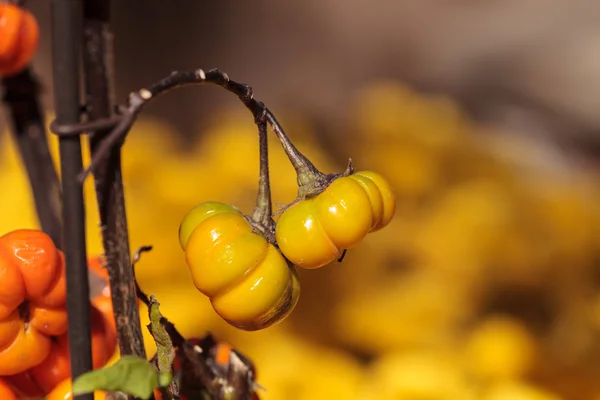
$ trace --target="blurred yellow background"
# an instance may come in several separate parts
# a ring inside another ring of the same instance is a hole
[[[258,142],[252,118],[241,105],[217,113],[193,145],[165,121],[141,117],[134,127],[124,147],[124,181],[132,250],[151,243],[155,250],[143,256],[136,270],[142,288],[158,297],[162,312],[187,336],[202,336],[208,331],[233,344],[256,363],[259,383],[268,390],[260,395],[265,400],[375,399],[422,400],[478,399],[493,400],[600,400],[600,245],[598,209],[600,174],[577,167],[558,172],[530,165],[533,145],[507,135],[482,135],[491,128],[473,123],[454,102],[444,96],[420,94],[395,81],[382,81],[363,86],[345,112],[349,120],[326,146],[310,119],[299,113],[273,110],[296,146],[324,173],[342,171],[351,156],[357,169],[376,170],[391,180],[398,198],[397,216],[386,229],[368,236],[360,246],[349,251],[344,260],[314,271],[299,270],[302,288],[299,305],[290,318],[274,328],[252,333],[235,330],[217,317],[206,298],[193,288],[176,235],[181,218],[196,203],[209,200],[229,202],[249,213],[254,205],[258,176]],[[38,227],[27,179],[8,130],[1,137],[0,186],[7,189],[0,198],[0,234],[17,228]],[[270,134],[270,163],[274,204],[288,203],[296,197],[295,174],[274,135]],[[92,182],[86,181],[88,255],[101,253],[99,222]],[[149,336],[145,337],[149,357],[155,351]],[[49,137],[56,161],[57,138]],[[142,324],[149,322],[142,308]]]

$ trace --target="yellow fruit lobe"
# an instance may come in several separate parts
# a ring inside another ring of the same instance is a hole
[[[267,251],[267,243],[265,239],[253,233],[251,227],[240,213],[223,213],[208,218],[198,225],[189,238],[186,253],[186,259],[191,271],[193,281],[197,288],[207,296],[212,297],[225,290],[238,281],[264,259]]]
[[[317,216],[313,201],[303,201],[291,207],[283,213],[277,223],[276,230],[276,240],[281,250],[290,261],[299,267],[312,269],[322,267],[338,257],[342,253],[335,245],[327,235]]]
[[[355,179],[366,178],[372,182],[378,190],[382,200],[381,214],[379,216],[377,224],[370,230],[372,232],[379,230],[388,225],[394,217],[396,209],[396,198],[393,190],[389,182],[381,175],[375,172],[369,171],[361,171],[354,174]],[[378,207],[375,203],[374,196],[367,191],[371,199],[371,202],[373,209],[374,214]],[[370,189],[373,186],[369,186]]]
[[[373,217],[369,195],[356,181],[348,178],[340,178],[333,181],[326,190],[313,199],[318,217],[325,232],[338,249],[349,249],[359,244],[369,231]]]
[[[236,211],[210,215],[197,225],[189,237],[185,253],[187,261],[194,284],[198,290],[210,298],[213,308],[219,315],[233,326],[246,330],[255,330],[265,328],[283,320],[295,307],[299,297],[299,286],[296,275],[280,252],[263,237],[253,232],[252,227],[240,212]],[[203,216],[201,208],[199,214]]]
[[[244,280],[231,289],[211,299],[214,308],[221,317],[235,326],[246,329],[259,329],[272,323],[274,319],[283,319],[294,309],[299,297],[299,283],[297,277],[288,266],[286,261],[275,247],[269,244],[265,258],[260,262],[258,266],[245,276]]]
[[[208,218],[217,214],[228,213],[239,213],[239,211],[234,207],[230,205],[218,202],[205,202],[197,205],[193,208],[184,216],[179,229],[179,238],[180,244],[183,250],[186,249],[189,238],[196,227],[203,221]]]

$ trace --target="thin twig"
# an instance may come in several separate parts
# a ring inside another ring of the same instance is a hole
[[[143,246],[137,249],[132,259],[132,272],[134,279],[136,291],[136,295],[138,299],[148,307],[150,307],[151,303],[150,296],[145,293],[141,288],[135,276],[135,266],[139,261],[143,253],[151,251],[153,247],[151,246]],[[174,346],[177,347],[181,345],[181,343],[185,341],[185,339],[172,323],[165,318],[161,322],[165,327],[170,336]]]
[[[105,138],[99,146],[92,161],[86,170],[82,172],[79,178],[82,182],[91,172],[96,171],[97,167],[109,154],[113,148],[121,145],[140,112],[152,99],[173,89],[185,86],[209,83],[219,86],[236,95],[240,100],[251,112],[258,122],[261,118],[266,118],[288,154],[294,154],[292,162],[297,169],[302,165],[316,170],[313,164],[295,148],[274,116],[263,103],[254,99],[253,90],[249,85],[237,82],[230,79],[227,74],[217,69],[212,69],[208,71],[199,69],[191,71],[176,71],[149,87],[130,94],[127,106],[120,107],[122,114],[122,119]]]
[[[57,173],[50,152],[45,129],[44,119],[39,102],[39,84],[29,68],[14,76],[3,78],[4,95],[3,99],[9,111],[12,124],[12,131],[18,145],[19,151],[28,175],[39,222],[43,231],[51,237],[57,247],[62,248],[61,190]]]
[[[146,246],[142,246],[136,250],[132,258],[132,266],[135,266],[139,261],[143,253],[152,251],[153,247],[154,246],[147,245]]]
[[[146,358],[135,292],[135,285],[131,266],[129,241],[122,180],[120,148],[115,147],[110,149],[94,171],[95,185],[102,230],[103,242],[108,268],[109,278],[120,351],[121,355],[133,355]],[[84,23],[83,27],[84,47],[83,59],[85,70],[88,116],[90,121],[112,117],[112,37],[109,30],[110,8],[110,0],[87,0],[84,4]],[[94,159],[107,131],[97,131],[91,138],[90,145]]]
[[[59,125],[55,119],[51,122],[49,127],[50,131],[60,136],[77,136],[81,134],[89,133],[92,134],[98,131],[114,128],[113,127],[121,121],[122,117],[118,116],[114,116],[87,122],[83,122],[70,125]]]
[[[143,253],[151,251],[153,247],[151,246],[143,246],[137,249],[132,259],[132,271],[134,279],[136,290],[136,294],[137,298],[141,301],[148,307],[150,306],[150,298],[140,287],[135,274],[135,267],[141,258],[141,256]]]

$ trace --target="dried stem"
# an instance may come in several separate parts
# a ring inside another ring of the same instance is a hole
[[[68,327],[71,373],[73,379],[92,369],[91,341],[88,270],[86,252],[85,212],[82,185],[77,179],[77,173],[82,167],[82,158],[80,138],[76,137],[61,137],[59,141],[62,177],[64,229],[63,233],[67,275],[66,283],[67,294]],[[73,1],[53,0],[52,5],[53,47],[53,55],[56,119],[60,124],[73,124],[79,122],[80,112],[79,60],[81,41],[81,11],[79,2]],[[77,396],[77,400],[93,400],[93,394]]]
[[[319,172],[316,168],[292,143],[274,116],[263,103],[254,99],[252,89],[249,85],[236,82],[230,79],[227,74],[217,69],[206,71],[199,69],[192,71],[176,71],[149,87],[130,94],[128,105],[121,108],[123,118],[106,138],[99,148],[94,159],[88,168],[81,176],[82,181],[105,158],[110,150],[122,141],[142,109],[150,100],[175,88],[189,85],[211,83],[219,86],[235,94],[252,113],[257,122],[264,118],[270,124],[294,167],[298,175],[299,186],[309,185],[314,180],[322,181],[326,175]]]
[[[120,351],[122,355],[133,355],[146,358],[135,292],[135,285],[131,266],[129,242],[121,169],[121,153],[119,147],[112,147],[94,171],[95,185],[102,228],[103,241],[108,268],[109,278]],[[111,117],[112,63],[112,37],[109,31],[110,0],[86,0],[84,11],[84,51],[83,56],[87,97],[88,116],[90,121]],[[90,145],[93,157],[97,154],[103,140],[109,131],[96,131],[91,138]]]
[[[267,129],[265,117],[265,112],[260,118],[256,118],[256,122],[258,127],[260,163],[259,176],[259,184],[256,205],[252,215],[252,219],[258,226],[258,228],[270,243],[275,243],[275,223],[272,217],[272,203],[269,172],[268,143]]]
[[[309,185],[312,180],[320,180],[324,179],[324,175],[296,148],[284,131],[272,113],[268,112],[266,117],[274,132],[280,141],[286,154],[293,166],[296,172],[299,187],[301,188],[305,185]]]
[[[338,174],[323,174],[295,147],[274,116],[263,103],[254,99],[252,89],[249,85],[236,82],[230,79],[227,74],[217,69],[206,71],[198,69],[193,71],[176,71],[149,87],[130,94],[127,106],[119,107],[123,117],[101,143],[90,165],[79,177],[82,181],[103,162],[112,149],[122,144],[133,123],[145,105],[154,98],[175,88],[189,85],[209,83],[217,85],[236,95],[252,113],[256,122],[266,119],[273,129],[289,159],[296,170],[298,186],[298,200],[314,196],[323,191],[332,181],[341,176],[346,176],[354,172],[350,159],[346,171]],[[62,127],[69,130],[74,127]]]
[[[39,222],[43,231],[51,237],[57,247],[62,248],[61,191],[58,176],[50,152],[46,135],[44,120],[39,102],[39,85],[29,68],[16,75],[3,78],[2,82],[4,89],[4,101],[9,111],[12,124],[12,131],[17,143],[19,151],[28,175]]]

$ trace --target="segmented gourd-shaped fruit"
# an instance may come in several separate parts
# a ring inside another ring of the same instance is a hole
[[[179,232],[180,240],[193,281],[197,289],[209,298],[215,311],[230,324],[243,330],[258,330],[274,325],[287,317],[295,307],[299,298],[300,286],[295,268],[289,264],[276,247],[266,241],[264,237],[254,232],[252,226],[238,210],[232,206],[217,202],[206,202],[194,207],[183,219]]]

